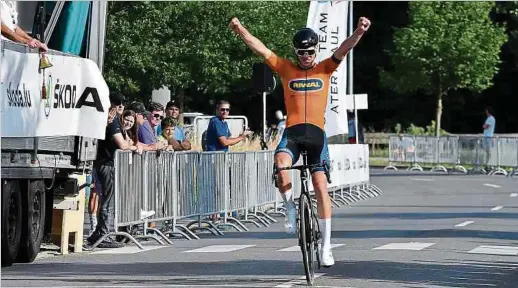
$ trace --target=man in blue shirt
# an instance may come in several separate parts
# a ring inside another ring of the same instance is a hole
[[[228,101],[224,100],[219,100],[216,106],[216,115],[210,121],[206,133],[206,144],[205,151],[228,151],[228,147],[236,144],[244,140],[247,136],[251,134],[251,131],[247,130],[237,137],[231,139],[231,134],[228,125],[228,123],[224,120],[228,118],[230,110],[230,105]]]

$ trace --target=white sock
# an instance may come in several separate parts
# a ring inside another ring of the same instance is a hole
[[[319,219],[319,223],[323,239],[323,243],[322,247],[328,249],[329,249],[331,248],[330,244],[331,234],[331,219]]]
[[[291,189],[288,189],[285,193],[281,193],[281,195],[285,203],[291,202],[292,200],[292,193]]]

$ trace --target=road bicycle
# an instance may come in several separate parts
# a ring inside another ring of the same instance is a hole
[[[328,182],[331,183],[328,166],[325,161],[321,164],[307,165],[307,152],[302,150],[301,155],[303,160],[303,164],[289,167],[274,167],[274,180],[277,180],[277,172],[285,170],[300,170],[301,194],[298,200],[297,231],[299,245],[301,248],[306,278],[308,285],[313,285],[315,277],[315,264],[321,269],[320,256],[320,250],[322,237],[317,214],[313,205],[308,188],[308,170],[316,168],[323,168]]]

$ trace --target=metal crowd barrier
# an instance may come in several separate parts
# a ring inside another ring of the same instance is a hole
[[[423,171],[423,165],[428,164],[432,166],[431,171],[439,171],[448,172],[448,169],[443,165],[450,165],[452,170],[457,170],[465,173],[478,172],[491,175],[505,175],[510,177],[518,173],[518,138],[514,137],[486,137],[442,136],[438,137],[424,136],[391,136],[389,139],[389,165],[385,167],[385,170],[392,169],[397,170],[396,163],[408,165],[407,170],[411,171],[416,170]],[[469,170],[464,166],[472,166]]]
[[[170,238],[174,236],[190,239],[199,239],[197,233],[205,231],[214,235],[223,235],[225,230],[248,231],[247,223],[260,227],[267,227],[276,221],[272,215],[285,216],[281,198],[273,181],[274,151],[240,152],[146,152],[140,155],[127,151],[118,150],[115,156],[115,198],[116,204],[114,226],[118,234],[127,232],[137,239],[150,239],[164,245],[171,244]],[[331,166],[331,175],[333,182],[328,188],[334,206],[346,205],[380,195],[380,189],[369,183],[369,153],[367,145],[329,145],[332,157]],[[298,171],[292,170],[293,195],[296,199],[300,193]],[[313,189],[311,182],[308,188]]]

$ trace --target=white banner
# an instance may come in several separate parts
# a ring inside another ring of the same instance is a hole
[[[369,182],[370,178],[369,163],[369,148],[367,144],[328,144],[331,163],[330,174],[332,183],[328,185],[328,189],[341,186],[353,186]],[[301,191],[300,182],[300,174],[298,170],[291,170],[292,188],[294,199],[300,196]],[[311,179],[308,180],[308,189],[313,192],[313,187]],[[292,165],[302,165],[302,160],[300,156],[298,162]]]
[[[76,136],[104,139],[110,102],[109,97],[109,90],[96,64],[88,59],[68,56],[54,55],[47,55],[54,66],[45,69],[45,76],[38,71],[39,63],[39,55],[35,53],[22,53],[5,49],[1,65],[1,114],[2,137]],[[44,80],[46,87],[46,99],[42,99],[42,84]]]
[[[307,21],[307,27],[312,28],[315,32],[319,34],[319,48],[316,60],[319,62],[327,58],[332,56],[333,53],[347,37],[348,1],[311,1]],[[332,75],[330,82],[328,98],[328,103],[325,115],[325,131],[328,137],[341,134],[348,134],[348,129],[345,100],[347,93],[346,89],[347,79],[346,75],[347,69],[346,60],[344,59],[338,68]]]

